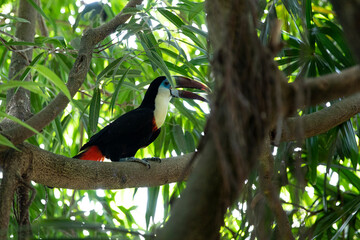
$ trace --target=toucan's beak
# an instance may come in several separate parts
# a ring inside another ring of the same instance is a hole
[[[173,76],[174,80],[175,80],[176,84],[175,88],[190,88],[202,90],[208,92],[210,92],[210,90],[207,86],[200,82],[181,76]],[[172,89],[170,94],[174,97],[193,99],[202,100],[200,101],[209,102],[204,98],[192,92],[187,91],[183,90],[176,90]]]

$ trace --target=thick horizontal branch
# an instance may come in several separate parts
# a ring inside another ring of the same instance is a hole
[[[94,47],[98,43],[107,36],[116,30],[117,27],[127,21],[131,15],[127,14],[122,14],[121,12],[113,19],[107,23],[95,29],[90,29],[85,32],[81,40],[78,56],[73,67],[70,72],[67,86],[72,97],[73,97],[83,83],[86,77],[90,64]],[[47,107],[25,122],[39,131],[40,131],[58,116],[65,108],[69,102],[69,100],[63,93],[59,93],[59,95],[51,101]],[[18,125],[15,127],[4,131],[1,133],[10,139],[15,145],[21,143],[28,138],[34,135],[35,133],[24,127]],[[131,0],[123,9],[135,7],[143,1],[141,0]]]
[[[290,88],[294,91],[290,91],[289,94],[285,100],[286,103],[291,103],[293,100],[293,110],[296,110],[296,108],[300,108],[308,106],[312,106],[339,98],[349,96],[356,93],[360,91],[360,66],[355,66],[344,70],[340,73],[334,73],[314,78],[305,79],[303,82],[299,81],[289,84]],[[304,99],[304,103],[298,103],[296,97],[297,92],[303,93]]]
[[[346,121],[356,114],[360,112],[360,94],[356,94],[340,101],[335,103],[329,107],[323,109],[317,112],[299,117],[295,117],[289,118],[285,121],[283,125],[281,137],[281,141],[291,141],[296,140],[300,137],[308,138],[319,134],[324,133],[334,127]],[[302,136],[297,136],[296,132],[299,125],[303,127]]]
[[[139,163],[133,162],[100,162],[81,160],[70,158],[52,153],[38,148],[30,144],[25,143],[19,146],[22,151],[8,150],[13,154],[21,154],[21,156],[12,156],[6,153],[6,157],[0,157],[1,161],[6,161],[12,158],[12,161],[22,161],[18,163],[21,168],[21,172],[25,172],[30,179],[40,184],[48,186],[75,189],[119,189],[137,187],[146,187],[157,186],[179,181],[184,180],[189,174],[191,169],[190,164],[193,154],[188,154],[172,158],[162,159],[162,163],[150,162],[151,168],[149,169],[145,166]]]

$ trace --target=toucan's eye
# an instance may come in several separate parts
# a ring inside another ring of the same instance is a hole
[[[170,84],[168,83],[170,82],[166,81],[164,82],[165,86],[168,86]]]

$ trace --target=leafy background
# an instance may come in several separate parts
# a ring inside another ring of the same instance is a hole
[[[208,63],[212,53],[208,41],[204,3],[196,0],[162,1],[148,0],[136,9],[128,10],[133,16],[118,32],[105,39],[95,50],[91,66],[84,84],[64,112],[39,134],[29,139],[30,143],[55,153],[73,157],[87,139],[118,116],[138,106],[149,83],[159,75],[179,75],[188,76],[213,86]],[[293,234],[301,238],[316,237],[316,239],[359,238],[359,230],[360,182],[358,171],[359,151],[359,116],[357,115],[348,121],[323,134],[298,142],[285,142],[273,147],[277,183],[280,188],[280,196],[292,227]],[[49,189],[34,183],[37,193],[30,210],[30,215],[34,236],[39,238],[86,237],[117,237],[129,239],[147,239],[167,218],[173,202],[181,194],[186,182],[144,189],[106,190],[89,191],[64,189]],[[12,46],[22,45],[34,48],[34,57],[30,67],[21,77],[31,73],[34,82],[20,84],[31,91],[32,112],[39,112],[60,91],[67,92],[64,83],[74,62],[82,32],[89,26],[96,27],[106,20],[100,9],[111,19],[124,7],[127,1],[111,1],[86,5],[81,1],[42,1],[38,11],[45,20],[50,36],[42,36],[38,29],[35,43],[23,43],[14,39],[15,23],[23,20],[16,17],[16,1],[2,0],[0,7],[0,33],[3,40],[0,46],[0,84],[1,116],[5,117],[6,89],[19,87],[18,83],[7,78]],[[282,39],[285,45],[275,59],[281,69],[293,82],[305,77],[314,77],[341,70],[356,65],[331,6],[327,1],[315,0],[296,1],[292,0],[272,1],[259,0],[259,18],[258,35],[263,44],[267,45],[273,20],[279,18],[282,22]],[[194,151],[203,132],[209,110],[207,105],[194,101],[185,101],[174,99],[159,137],[154,143],[138,152],[137,157],[155,156],[168,157]],[[224,226],[221,230],[222,239],[249,239],[259,229],[274,237],[277,227],[273,215],[262,196],[258,181],[258,173],[253,171],[239,200],[226,214]],[[303,115],[318,111],[335,103],[329,102],[297,113]],[[10,237],[16,237],[18,233],[15,211],[11,219]],[[9,144],[5,138],[0,138],[2,144]],[[261,229],[262,224],[269,228]]]

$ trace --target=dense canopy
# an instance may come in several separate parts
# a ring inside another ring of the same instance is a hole
[[[323,0],[292,0],[270,1],[233,0],[226,4],[219,0],[185,0],[75,1],[3,0],[0,4],[0,114],[1,118],[0,153],[0,238],[72,238],[169,239],[169,235],[176,239],[227,239],[360,239],[360,211],[359,136],[360,86],[358,61],[360,57],[356,42],[360,34],[350,9],[360,10],[360,5],[353,0],[343,6]],[[136,163],[100,163],[71,159],[88,139],[119,116],[139,106],[151,81],[160,75],[171,79],[173,75],[186,76],[206,84],[213,90],[210,94],[198,93],[209,99],[209,103],[192,100],[172,99],[162,131],[154,143],[138,151],[136,158],[161,157],[163,163],[151,163],[150,169]]]

